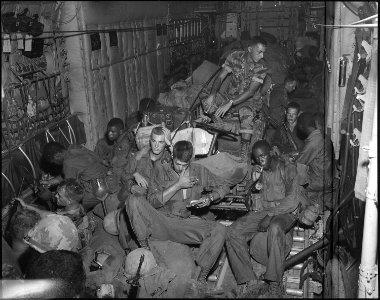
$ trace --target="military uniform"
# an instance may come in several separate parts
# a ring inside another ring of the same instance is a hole
[[[298,163],[308,166],[308,176],[310,180],[310,183],[307,187],[308,197],[310,201],[319,205],[321,214],[324,209],[331,209],[332,203],[333,173],[333,162],[334,158],[333,147],[331,140],[325,140],[320,130],[316,129],[306,138],[304,147],[296,161]]]
[[[295,164],[287,163],[281,160],[273,158],[269,170],[264,170],[262,177],[262,194],[263,198],[262,205],[262,209],[257,212],[251,212],[235,221],[227,230],[226,243],[227,253],[231,264],[231,268],[236,278],[238,285],[257,278],[251,267],[250,258],[247,246],[247,242],[251,241],[258,233],[258,228],[261,221],[268,215],[274,217],[271,222],[267,232],[267,246],[266,250],[267,256],[265,279],[279,282],[282,278],[284,270],[284,263],[286,255],[285,249],[289,249],[289,237],[288,233],[295,224],[296,217],[295,213],[300,202],[306,207],[306,193],[301,185],[307,176]],[[251,251],[257,246],[251,244]],[[257,247],[263,248],[262,241]]]
[[[136,172],[140,173],[148,182],[152,176],[154,168],[161,164],[167,163],[171,161],[171,156],[168,150],[165,149],[163,155],[159,160],[153,161],[150,157],[150,150],[146,149],[142,149],[136,153],[130,153],[127,159],[127,162],[124,168],[123,172],[121,176],[122,183],[124,184],[123,189],[128,195],[131,191],[132,186],[137,185],[133,175]],[[146,194],[146,191],[141,190],[142,194]]]
[[[286,154],[295,151],[287,136],[286,132],[283,126],[281,126],[281,127],[277,129],[273,136],[271,144],[272,146],[276,146],[279,148],[280,152]],[[297,151],[302,151],[304,144],[303,140],[300,139],[297,134],[297,130],[296,125],[292,130],[289,128],[290,133],[297,147]]]
[[[263,85],[268,70],[263,59],[256,63],[250,58],[248,51],[235,51],[228,56],[222,67],[230,73],[232,74],[226,90],[226,97],[215,97],[214,104],[203,102],[205,110],[209,113],[214,113],[219,106],[226,104],[226,99],[233,99],[248,90],[253,80]],[[262,120],[262,116],[254,121],[254,117],[261,111],[262,101],[260,93],[260,89],[258,89],[252,97],[245,101],[233,107],[228,111],[231,113],[238,112],[239,114],[241,129],[241,133],[248,133],[254,135],[251,138],[251,143],[253,143],[260,139],[262,135],[264,127],[264,123]]]
[[[199,182],[191,188],[179,190],[164,206],[162,199],[162,192],[179,179],[169,163],[160,168],[155,169],[154,180],[150,185],[148,191],[148,202],[144,196],[132,195],[125,203],[128,216],[136,236],[139,241],[153,240],[168,240],[182,244],[193,245],[200,245],[200,249],[196,260],[199,266],[204,270],[210,270],[216,261],[224,246],[226,227],[216,222],[189,217],[190,213],[186,207],[186,199],[200,199],[204,187],[208,187],[213,191],[218,193],[222,199],[229,191],[229,187],[225,183],[218,180],[211,172],[201,165],[189,165],[189,175],[198,177]],[[163,209],[165,211],[158,211],[155,207]]]
[[[120,183],[119,176],[111,172],[103,165],[100,158],[93,152],[83,147],[78,149],[68,149],[64,155],[63,172],[65,179],[70,178],[76,179],[84,189],[85,193],[83,201],[83,205],[86,211],[88,211],[93,208],[99,203],[94,194],[93,188],[96,183],[96,179],[104,179],[106,182],[110,193],[112,194],[118,192],[120,188]]]
[[[112,145],[108,144],[106,136],[99,140],[94,150],[95,153],[98,154],[101,159],[110,162],[112,170],[118,175],[121,175],[122,172],[127,163],[127,158],[130,152],[135,152],[137,149],[134,140],[134,138],[131,132],[128,131],[121,134],[118,138]]]

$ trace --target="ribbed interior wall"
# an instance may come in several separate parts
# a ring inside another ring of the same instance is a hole
[[[86,30],[102,30],[106,32],[100,32],[101,50],[83,49],[90,52],[90,74],[89,79],[92,83],[93,90],[90,94],[90,108],[94,133],[100,138],[103,134],[109,120],[114,117],[118,117],[125,121],[127,116],[138,110],[139,101],[146,97],[157,98],[159,91],[159,82],[169,70],[169,54],[167,36],[157,36],[156,25],[167,23],[162,19],[124,22],[108,25],[88,26]],[[109,31],[117,29],[118,45],[110,47]],[[139,30],[144,27],[152,27],[155,29],[145,30]],[[135,30],[119,31],[124,29],[137,29]],[[85,36],[90,40],[90,34]]]

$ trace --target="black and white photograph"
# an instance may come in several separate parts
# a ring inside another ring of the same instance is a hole
[[[378,1],[1,1],[2,72],[1,77],[1,133],[2,271],[0,299],[120,298],[229,299],[280,298],[378,298],[378,175],[377,171],[378,87]]]

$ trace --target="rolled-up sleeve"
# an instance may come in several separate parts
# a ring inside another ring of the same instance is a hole
[[[164,190],[165,192],[165,187],[164,182],[161,181],[165,178],[164,177],[163,168],[155,168],[153,172],[153,176],[150,178],[148,186],[147,197],[147,201],[155,208],[159,208],[163,206],[164,206],[163,195]]]
[[[207,169],[203,167],[203,170],[204,174],[207,184],[205,185],[213,191],[211,192],[216,192],[219,194],[219,198],[222,199],[230,192],[230,188],[227,182],[225,182],[222,178],[218,177],[212,173]]]

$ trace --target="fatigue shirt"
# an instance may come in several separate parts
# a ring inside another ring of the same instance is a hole
[[[296,162],[309,166],[308,175],[310,179],[310,183],[307,190],[317,191],[321,191],[332,186],[333,174],[332,164],[333,162],[333,150],[331,140],[325,140],[320,130],[316,129],[306,138],[304,147],[296,161]]]
[[[255,63],[249,55],[248,51],[235,51],[230,54],[226,59],[225,63],[223,64],[223,68],[229,72],[227,73],[232,73],[232,77],[229,85],[227,89],[228,94],[230,99],[243,93],[248,90],[252,82],[255,81],[263,84],[265,78],[267,74],[268,69],[265,64],[264,60],[260,60],[259,62]],[[249,98],[254,106],[257,101],[253,101],[253,99],[260,99],[259,95],[260,93],[258,89],[253,97]],[[237,109],[245,105],[246,100],[245,102],[241,103],[233,108]]]
[[[281,126],[281,127],[277,129],[272,139],[272,146],[278,146],[279,150],[283,153],[289,153],[293,151],[295,151],[287,137],[287,135],[283,126]],[[303,140],[302,140],[298,137],[297,132],[296,125],[292,130],[288,127],[290,131],[290,133],[297,147],[297,151],[302,151],[304,144]]]
[[[111,145],[109,145],[106,138],[103,138],[99,140],[95,148],[94,152],[98,154],[101,159],[111,162],[112,167],[119,168],[125,166],[127,159],[127,157],[131,151],[136,150],[134,146],[130,136],[130,132],[125,132],[120,135],[118,139]]]
[[[64,156],[63,168],[63,172],[65,179],[69,178],[73,178],[78,180],[89,181],[98,178],[104,177],[107,173],[107,169],[102,163],[100,158],[93,152],[83,147],[79,149],[68,149]]]
[[[105,179],[107,183],[110,194],[116,192],[120,189],[119,182],[119,178],[114,174],[107,175],[108,168],[103,165],[101,160],[95,152],[91,151],[84,147],[77,149],[68,149],[64,156],[63,169],[63,174],[66,180],[68,178],[73,178],[77,180],[83,187],[85,191],[85,197],[93,197],[93,185],[96,179],[101,178]]]
[[[306,204],[306,199],[304,189],[300,184],[301,178],[305,176],[298,172],[296,164],[289,163],[274,157],[273,156],[269,170],[263,170],[260,180],[262,181],[263,187],[261,191],[263,198],[262,202],[264,211],[267,211],[268,215],[273,216],[282,214],[295,212],[299,204]]]
[[[122,174],[122,182],[128,186],[129,191],[132,185],[136,184],[133,174],[136,172],[140,173],[147,181],[149,184],[149,180],[152,178],[153,170],[155,166],[170,162],[171,158],[169,151],[165,149],[162,158],[155,161],[152,161],[150,157],[150,150],[148,151],[141,150],[136,153],[132,153],[128,156],[126,165]]]
[[[113,156],[113,151],[114,147],[113,143],[112,145],[108,144],[107,140],[106,138],[103,138],[99,139],[95,147],[94,152],[103,160],[110,162]]]
[[[182,189],[176,192],[171,199],[164,204],[163,201],[163,192],[168,188],[178,181],[179,176],[173,169],[171,163],[166,163],[160,168],[154,168],[154,175],[149,186],[147,199],[153,207],[157,208],[165,206],[172,207],[176,202],[185,200]],[[217,177],[206,168],[204,166],[197,164],[189,164],[189,176],[194,176],[200,180],[191,188],[186,189],[186,199],[197,200],[201,198],[204,188],[208,191],[217,192],[222,199],[223,197],[230,192],[229,186],[222,179]]]

